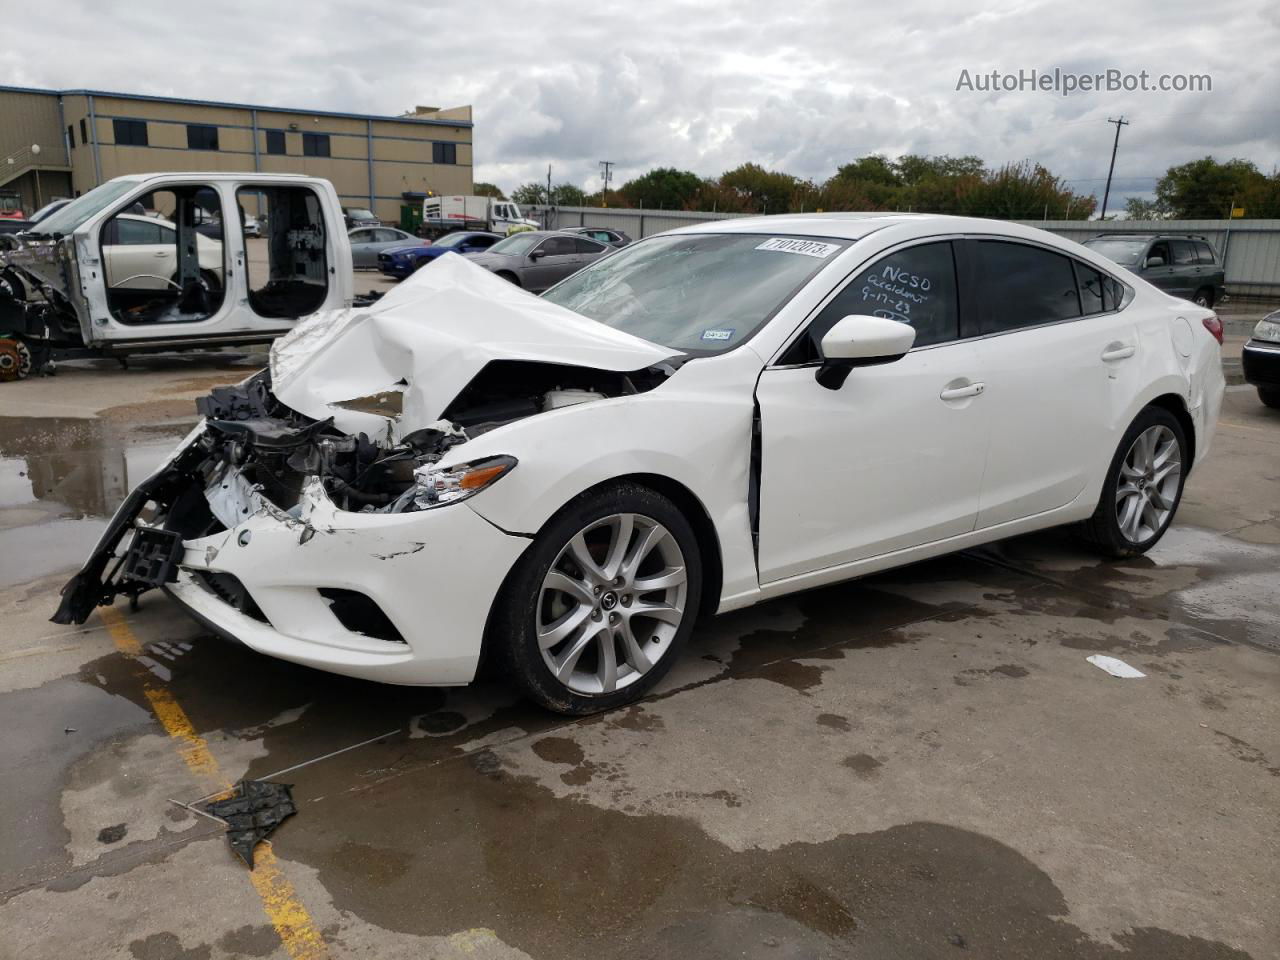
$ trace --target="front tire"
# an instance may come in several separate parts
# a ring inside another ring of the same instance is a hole
[[[1141,411],[1123,435],[1106,476],[1102,493],[1093,516],[1082,524],[1082,536],[1107,556],[1121,558],[1142,555],[1159,541],[1172,521],[1181,498],[1185,477],[1188,445],[1182,426],[1174,415],[1161,407],[1150,406]]]
[[[581,495],[552,518],[514,568],[497,599],[491,640],[510,675],[534,701],[555,712],[578,716],[611,709],[642,697],[665,675],[694,628],[701,592],[701,560],[695,535],[687,519],[669,499],[647,488],[631,483],[620,483]]]
[[[1210,308],[1213,306],[1214,298],[1212,290],[1208,288],[1203,288],[1195,292],[1193,298],[1193,302],[1202,307]]]
[[[1258,386],[1257,391],[1260,402],[1266,407],[1274,409],[1280,409],[1280,389],[1265,389]]]

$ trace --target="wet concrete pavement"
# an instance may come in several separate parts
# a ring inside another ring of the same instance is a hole
[[[227,367],[188,369],[159,359],[126,372],[89,366],[43,382],[73,385],[61,396],[7,384],[0,436],[0,760],[4,781],[0,835],[0,956],[211,960],[227,957],[767,957],[1265,958],[1280,955],[1280,499],[1280,417],[1243,388],[1230,391],[1213,455],[1190,479],[1176,526],[1148,558],[1103,564],[1059,531],[1031,536],[741,611],[706,623],[660,690],[639,706],[573,722],[524,705],[496,678],[451,691],[376,686],[280,663],[207,635],[158,594],[145,595],[138,611],[68,629],[47,623],[59,588],[116,502],[190,424],[190,397],[231,376]],[[228,780],[273,776],[293,784],[300,812],[273,836],[272,851],[291,893],[282,899],[251,880],[216,825],[178,806],[210,792],[194,743]],[[1095,652],[1122,658],[1148,676],[1116,680],[1084,659]],[[177,705],[190,728],[175,730],[168,704]],[[291,923],[316,931],[315,940],[289,934]]]

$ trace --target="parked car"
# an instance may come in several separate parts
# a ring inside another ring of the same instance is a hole
[[[1268,407],[1280,410],[1280,309],[1269,314],[1255,326],[1251,337],[1242,348],[1242,362],[1245,381],[1256,388],[1261,402]]]
[[[56,622],[83,622],[96,604],[160,585],[206,625],[269,655],[357,677],[406,684],[460,684],[473,680],[483,647],[532,698],[553,710],[580,715],[639,698],[671,667],[701,614],[720,612],[1038,529],[1071,523],[1106,555],[1137,556],[1156,544],[1172,522],[1187,474],[1207,456],[1222,398],[1221,325],[1212,310],[1177,302],[1087,248],[1021,224],[955,217],[833,215],[731,219],[651,237],[592,263],[539,298],[529,296],[463,257],[442,257],[359,314],[332,309],[305,320],[273,347],[269,370],[199,401],[205,420],[117,512],[85,567],[64,588]],[[348,402],[389,389],[400,391],[394,415]],[[566,241],[549,234],[503,241]]]
[[[365,208],[349,207],[342,207],[347,229],[351,230],[359,227],[374,227],[381,226],[381,221],[369,210]]]
[[[167,220],[132,214],[120,214],[107,226],[102,239],[103,266],[108,289],[143,290],[163,290],[173,287],[177,273],[178,253],[175,224]],[[220,241],[197,232],[197,254],[201,272],[209,282],[221,288],[223,275],[223,247]]]
[[[262,234],[261,224],[258,218],[254,216],[246,214],[243,218],[243,232],[246,237],[260,238]]]
[[[356,269],[372,269],[378,267],[378,254],[389,248],[407,243],[416,242],[416,238],[411,234],[400,229],[380,226],[381,227],[362,227],[349,231],[348,238],[351,244],[353,264]]]
[[[1175,296],[1190,300],[1208,308],[1222,301],[1225,295],[1225,274],[1222,262],[1212,245],[1201,235],[1149,235],[1109,233],[1085,241],[1084,246],[1134,272],[1153,285]]]
[[[487,232],[467,232],[459,231],[444,235],[433,241],[413,239],[383,250],[377,256],[377,267],[383,274],[400,279],[407,277],[427,263],[446,253],[470,254],[485,252],[503,238],[499,234]]]
[[[561,232],[569,233],[587,237],[600,243],[617,248],[626,246],[633,242],[629,236],[622,231],[611,228],[603,228],[582,226],[563,229]]]
[[[592,262],[612,252],[613,248],[584,237],[568,235],[558,231],[529,231],[509,236],[482,253],[470,255],[473,261],[508,281],[536,293],[542,292]]]

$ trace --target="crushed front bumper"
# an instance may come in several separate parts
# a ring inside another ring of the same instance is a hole
[[[182,542],[173,569],[156,574],[164,583],[138,581],[135,588],[103,587],[103,571],[116,561],[127,561],[133,549],[124,536],[143,525],[137,518],[159,483],[179,483],[185,465],[182,451],[155,476],[139,486],[118,512],[95,553],[66,588],[58,622],[82,622],[96,604],[158,585],[205,626],[267,655],[353,677],[398,684],[443,685],[470,683],[476,673],[487,616],[506,575],[530,540],[502,532],[463,503],[430,510],[391,514],[355,513],[338,509],[318,481],[307,484],[296,507],[286,513],[230,473],[224,480],[216,513],[233,520],[223,531]]]

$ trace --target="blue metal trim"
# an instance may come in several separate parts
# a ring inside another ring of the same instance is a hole
[[[279,107],[229,102],[159,96],[84,89],[55,90],[6,86],[0,85],[0,92],[30,93],[63,96],[110,97],[143,101],[210,107],[250,110],[264,112],[337,117],[341,118],[434,126],[473,127],[473,123],[469,121],[399,117],[285,107]]]

